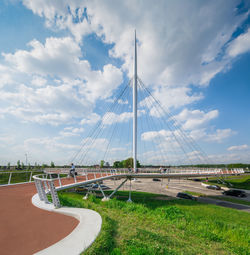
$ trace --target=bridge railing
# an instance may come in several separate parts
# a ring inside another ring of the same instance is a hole
[[[33,176],[38,195],[41,201],[44,201],[45,203],[49,203],[47,195],[50,194],[52,198],[53,203],[55,207],[60,207],[60,202],[57,194],[57,190],[56,186],[61,187],[64,185],[71,184],[75,184],[84,182],[89,181],[93,181],[99,178],[116,175],[117,173],[112,169],[100,172],[98,171],[93,171],[89,172],[84,169],[83,171],[79,171],[77,172],[78,174],[73,176],[73,180],[72,178],[68,178],[69,176],[64,173],[60,173],[58,170],[52,171],[46,171],[46,173]]]
[[[184,168],[171,167],[169,168],[139,168],[137,169],[137,173],[186,173],[192,173],[196,174],[199,173],[205,174],[203,173],[214,174],[239,174],[244,173],[244,169],[231,169],[231,170],[219,168],[192,168],[188,167]],[[132,173],[133,171],[132,169],[124,168],[95,168],[97,169],[89,168],[76,168],[76,173],[77,171],[78,175],[83,175],[89,173],[100,173],[100,174],[112,171],[118,173],[123,174],[128,173]],[[69,174],[69,169],[46,169],[45,172],[48,173],[62,173]]]
[[[19,171],[0,171],[0,186],[12,185],[29,183],[34,182],[33,177],[33,175],[41,173],[43,173],[43,170],[39,171],[38,170],[32,171],[21,171],[17,170]]]
[[[57,190],[68,188],[76,187],[78,185],[82,185],[82,183],[89,183],[100,180],[104,179],[109,176],[120,175],[125,176],[123,175],[132,174],[135,178],[136,174],[126,169],[85,169],[87,168],[80,169],[76,169],[77,175],[76,177],[74,174],[73,179],[68,177],[69,170],[68,172],[57,170],[59,169],[48,170],[47,169],[45,173],[33,176],[38,194],[41,201],[48,203],[48,199],[47,194],[51,195],[53,203],[55,207],[60,207],[60,202],[57,194]],[[226,170],[224,169],[193,169],[187,168],[183,169],[172,168],[174,169],[168,169],[168,172],[162,172],[158,169],[154,169],[154,171],[151,169],[138,169],[138,174],[146,174],[145,177],[149,176],[152,177],[152,174],[161,174],[162,178],[166,174],[166,178],[171,178],[171,175],[176,177],[187,176],[187,175],[192,176],[192,175],[197,176],[205,176],[222,175],[239,174],[245,172],[241,169]]]

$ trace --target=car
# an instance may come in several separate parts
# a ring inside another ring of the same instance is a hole
[[[198,178],[194,178],[196,179],[192,179],[192,180],[197,182],[201,182],[202,180]]]
[[[178,198],[188,199],[193,200],[197,200],[197,198],[189,194],[181,192],[180,191],[177,195]]]
[[[206,186],[206,188],[215,190],[219,190],[222,188],[220,186],[216,185],[208,185],[210,186]]]
[[[161,180],[157,178],[154,178],[151,180],[160,182]]]
[[[245,197],[247,196],[245,191],[239,190],[231,189],[229,190],[223,191],[222,194],[232,196],[241,197]]]

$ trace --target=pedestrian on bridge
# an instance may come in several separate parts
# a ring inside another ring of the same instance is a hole
[[[76,175],[75,168],[74,164],[72,163],[71,162],[70,176],[73,177]]]

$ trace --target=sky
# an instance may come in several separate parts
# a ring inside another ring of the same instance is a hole
[[[0,86],[1,93],[0,106],[0,165],[15,164],[19,160],[33,164],[51,163],[68,164],[74,160],[83,164],[96,164],[102,159],[111,163],[132,156],[132,98],[130,81],[133,76],[134,42],[134,30],[137,34],[138,75],[143,83],[138,90],[138,159],[145,164],[180,164],[185,162],[177,156],[181,150],[191,159],[201,153],[200,147],[211,163],[250,163],[250,83],[250,1],[230,0],[193,0],[189,1],[147,0],[106,1],[64,0],[2,0],[0,4]],[[157,109],[157,103],[151,99],[156,99],[165,110],[160,113]],[[178,138],[183,134],[184,147],[178,143]],[[178,123],[178,130],[169,130],[175,126],[173,119]],[[187,139],[196,145],[191,147]],[[185,151],[185,146],[190,147],[190,151]],[[125,92],[118,99],[125,87]]]

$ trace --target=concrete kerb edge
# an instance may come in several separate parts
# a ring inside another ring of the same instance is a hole
[[[67,236],[58,242],[47,248],[36,253],[38,255],[60,254],[61,255],[65,254],[66,255],[70,254],[74,255],[75,254],[79,254],[88,248],[94,241],[97,237],[100,232],[102,223],[102,219],[100,215],[96,212],[92,210],[80,208],[71,208],[63,207],[55,209],[53,204],[47,204],[39,199],[38,194],[35,194],[32,198],[32,204],[37,207],[41,209],[53,212],[59,213],[73,217],[80,221],[75,229]]]

